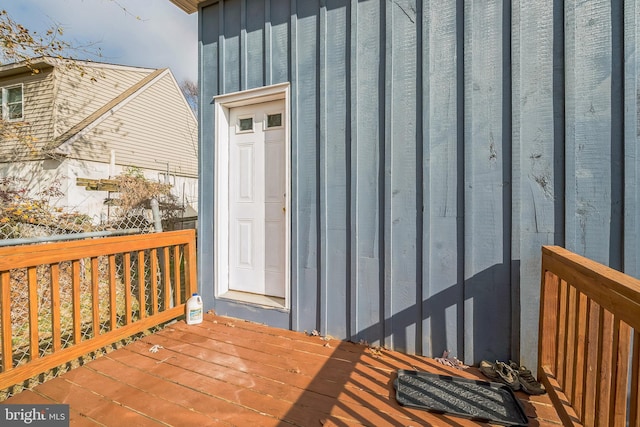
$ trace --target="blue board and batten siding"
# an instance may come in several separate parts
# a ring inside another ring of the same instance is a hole
[[[229,0],[202,4],[200,11],[201,163],[200,280],[206,304],[219,312],[298,330],[305,330],[437,357],[446,349],[471,364],[483,358],[518,358],[533,366],[536,358],[541,245],[558,244],[636,276],[640,275],[640,208],[638,140],[639,6],[637,2],[588,1],[356,0]],[[213,298],[214,113],[211,99],[216,95],[284,82],[291,83],[292,242],[290,311],[269,310]]]

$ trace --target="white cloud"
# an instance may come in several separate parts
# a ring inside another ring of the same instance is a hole
[[[33,31],[43,31],[54,24],[58,24],[64,28],[64,37],[76,45],[84,46],[92,45],[91,49],[100,49],[102,53],[100,61],[119,64],[155,68],[170,68],[178,81],[186,79],[197,81],[197,14],[188,15],[167,0],[20,0],[10,2],[2,6],[13,18]]]

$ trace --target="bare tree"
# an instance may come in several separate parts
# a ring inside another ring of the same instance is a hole
[[[70,49],[71,45],[62,38],[63,34],[63,28],[54,24],[42,34],[35,31],[31,31],[13,19],[6,10],[0,10],[0,65],[18,62],[24,62],[29,66],[33,58],[46,56],[51,57],[61,57],[64,53]],[[39,71],[35,68],[32,72],[36,73]]]
[[[198,87],[196,83],[190,80],[186,79],[181,82],[179,86],[192,110],[197,114],[198,110]]]

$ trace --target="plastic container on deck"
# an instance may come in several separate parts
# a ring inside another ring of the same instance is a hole
[[[203,319],[203,305],[201,297],[197,293],[193,293],[191,297],[187,300],[186,307],[186,323],[190,325],[197,324],[201,323]]]

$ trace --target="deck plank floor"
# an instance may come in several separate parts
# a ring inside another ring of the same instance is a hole
[[[203,324],[190,326],[180,321],[29,390],[14,396],[3,403],[68,403],[71,411],[71,425],[142,426],[152,425],[193,426],[224,425],[247,426],[347,426],[356,425],[385,426],[475,426],[483,424],[453,416],[445,416],[399,406],[394,398],[393,381],[397,369],[411,369],[471,378],[484,379],[474,367],[463,371],[441,365],[433,359],[384,350],[379,351],[362,345],[269,327],[226,317],[206,315]],[[530,396],[517,392],[532,426],[557,426],[561,424],[547,396]],[[155,345],[162,347],[156,353],[148,351]]]

